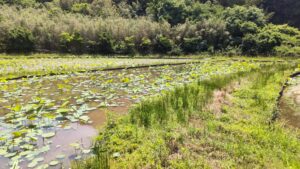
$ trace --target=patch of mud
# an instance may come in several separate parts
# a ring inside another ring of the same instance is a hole
[[[224,88],[220,89],[221,90],[216,90],[213,92],[213,96],[211,101],[207,106],[207,110],[211,112],[217,116],[218,118],[222,113],[222,106],[225,105],[231,105],[231,101],[230,101],[232,97],[231,94],[232,93],[238,88],[241,86],[241,81],[236,81],[229,84],[229,85]]]
[[[281,119],[287,122],[288,125],[298,128],[300,128],[300,78],[299,76],[294,79],[292,84],[286,88],[281,99],[279,103],[280,115]]]
[[[56,166],[48,167],[52,169],[69,168],[71,161],[75,159],[78,155],[83,156],[83,154],[77,149],[71,146],[74,143],[78,144],[81,149],[90,149],[93,143],[93,137],[97,136],[98,132],[96,129],[91,126],[87,125],[82,125],[75,123],[70,124],[70,129],[60,129],[56,131],[56,135],[52,138],[48,140],[39,139],[37,147],[43,147],[46,140],[51,142],[49,151],[40,155],[44,160],[37,165],[47,164],[59,156],[65,156],[60,160],[60,164]],[[0,157],[0,169],[5,169],[9,168],[9,158]],[[25,161],[20,163],[20,168],[27,168],[28,163],[29,162]]]

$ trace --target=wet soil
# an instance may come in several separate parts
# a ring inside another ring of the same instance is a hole
[[[130,106],[136,101],[129,96],[133,95],[147,95],[147,86],[138,93],[128,93],[127,87],[124,85],[124,90],[120,92],[115,90],[121,88],[108,88],[101,86],[104,81],[112,79],[115,81],[110,85],[113,86],[115,82],[120,83],[120,77],[118,77],[120,70],[112,70],[105,73],[92,73],[92,78],[103,79],[105,80],[96,81],[90,80],[91,77],[87,75],[78,75],[72,76],[68,75],[53,77],[47,77],[35,80],[28,79],[28,81],[18,80],[13,83],[6,84],[10,92],[8,96],[1,92],[0,96],[4,99],[0,100],[0,117],[11,111],[5,107],[15,104],[26,104],[30,103],[32,98],[36,96],[54,101],[56,105],[60,105],[67,101],[72,105],[77,105],[76,101],[84,95],[83,91],[91,91],[100,95],[98,98],[84,100],[91,107],[97,107],[96,109],[89,111],[87,115],[89,116],[92,123],[88,125],[83,125],[76,123],[66,124],[72,128],[66,130],[64,129],[55,129],[56,135],[47,141],[51,142],[49,151],[43,154],[44,161],[39,164],[46,164],[55,159],[57,155],[63,154],[67,157],[61,160],[62,164],[51,168],[60,168],[62,165],[67,168],[70,166],[70,162],[75,158],[76,152],[70,144],[75,143],[79,143],[81,148],[89,149],[93,143],[93,138],[98,134],[97,129],[105,124],[107,112],[112,112],[118,115],[123,115],[127,113]],[[146,74],[142,84],[132,84],[142,86],[150,82],[153,83],[154,80],[161,75],[161,72],[152,70],[151,68],[140,68],[138,71],[133,69],[129,70],[122,70],[129,74]],[[101,94],[105,92],[114,93],[114,97],[107,104],[117,103],[116,105],[103,108],[102,107],[98,107],[100,102],[107,101],[107,94]],[[10,168],[8,164],[9,160],[6,158],[0,157],[0,169]],[[182,66],[177,64],[175,72],[181,72]],[[27,168],[28,162],[19,163],[22,168]],[[37,147],[43,147],[43,140],[39,139]],[[60,84],[63,84],[63,89],[58,88]],[[20,86],[22,90],[19,93]]]
[[[280,109],[280,118],[285,121],[289,125],[298,128],[300,128],[300,76],[298,76],[293,79],[293,83],[288,86],[283,93],[283,95],[279,103]]]

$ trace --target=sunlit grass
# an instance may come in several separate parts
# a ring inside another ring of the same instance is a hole
[[[159,96],[148,99],[131,109],[130,116],[116,120],[111,119],[106,126],[100,133],[97,139],[95,149],[96,157],[102,156],[104,152],[109,154],[107,161],[111,168],[215,168],[299,168],[300,154],[299,132],[284,127],[280,121],[272,121],[272,117],[276,110],[276,101],[281,87],[293,70],[294,65],[280,65],[276,64],[247,72],[214,77],[178,88]],[[217,116],[205,108],[211,98],[213,91],[221,89],[237,79],[241,86],[233,91],[230,105],[223,105],[221,115]],[[96,158],[83,162],[74,162],[73,167],[77,168],[100,167],[101,165]],[[99,146],[105,148],[100,151]]]

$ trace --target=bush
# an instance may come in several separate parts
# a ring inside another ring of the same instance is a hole
[[[84,50],[83,43],[83,39],[79,33],[75,33],[71,34],[66,32],[62,32],[60,36],[60,44],[62,52],[67,52],[79,54],[83,52]]]
[[[0,5],[1,3],[5,3],[12,5],[19,5],[23,7],[27,7],[34,6],[36,2],[36,0],[1,0],[3,1],[0,0]]]
[[[167,53],[171,51],[173,47],[174,43],[172,40],[162,35],[160,35],[156,37],[155,47],[155,51],[159,53]]]
[[[258,44],[257,40],[256,35],[251,34],[247,34],[243,39],[242,46],[241,44],[242,48],[242,52],[245,54],[250,55],[257,55],[258,53]]]
[[[253,55],[258,54],[274,54],[274,48],[281,45],[283,40],[281,34],[278,32],[272,29],[269,29],[269,27],[265,27],[264,29],[260,30],[261,31],[257,34],[248,34],[243,38],[242,49],[245,54],[249,54]]]
[[[71,11],[75,13],[77,13],[86,14],[86,15],[90,13],[89,4],[87,3],[76,3],[72,5]]]
[[[154,20],[158,21],[165,20],[172,25],[175,25],[180,23],[184,23],[187,17],[187,9],[185,4],[184,1],[180,0],[154,0],[148,4],[148,9],[147,7],[148,14],[152,16]]]
[[[184,38],[183,42],[181,46],[181,47],[185,53],[193,53],[197,52],[206,51],[208,47],[207,45],[207,41],[206,40],[202,40],[202,38],[198,37],[194,37],[196,38]]]
[[[237,46],[241,44],[242,43],[241,41],[244,36],[249,33],[253,33],[257,31],[257,29],[263,27],[267,22],[267,18],[262,10],[256,7],[235,6],[231,8],[227,8],[224,12],[224,16],[223,16],[225,20],[227,29],[230,33],[232,37],[232,45]]]
[[[300,57],[300,49],[299,45],[298,47],[282,46],[277,46],[279,47],[275,47],[276,54],[279,56],[290,57]]]
[[[132,55],[136,53],[134,39],[134,37],[132,36],[128,37],[125,37],[125,39],[119,42],[116,46],[116,50],[118,54]]]
[[[111,34],[107,32],[102,32],[104,33],[100,33],[97,40],[95,41],[90,41],[89,44],[89,50],[91,53],[110,54],[114,53],[114,42]]]
[[[6,33],[4,29],[2,27],[1,25],[0,27],[0,52],[4,52],[5,50],[5,39]],[[2,24],[2,19],[3,21],[1,14],[0,16],[0,25]]]
[[[152,49],[152,43],[150,39],[148,38],[143,37],[138,49],[140,53],[145,54],[151,53]]]
[[[30,30],[27,29],[23,27],[16,27],[8,32],[8,35],[6,41],[6,48],[7,52],[29,52],[34,51],[35,47],[35,40]]]

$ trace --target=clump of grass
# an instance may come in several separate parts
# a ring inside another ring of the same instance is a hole
[[[256,71],[253,69],[246,72],[241,72],[232,74],[224,75],[216,75],[208,79],[200,81],[190,84],[185,84],[184,86],[176,87],[172,92],[166,92],[161,95],[154,97],[148,99],[138,104],[130,110],[131,122],[147,127],[150,127],[153,123],[162,125],[167,123],[169,121],[175,120],[181,123],[186,123],[193,113],[197,112],[202,111],[205,106],[211,99],[214,91],[220,89],[236,79],[238,79],[251,73],[251,71]]]
[[[293,66],[287,65],[271,65],[258,70],[225,76],[216,76],[206,80],[176,88],[172,91],[167,92],[160,96],[146,100],[133,108],[129,117],[122,118],[118,121],[108,122],[107,127],[98,135],[97,144],[101,144],[109,155],[108,159],[96,154],[102,160],[108,161],[110,168],[296,168],[300,168],[299,157],[300,151],[299,132],[291,129],[285,128],[280,121],[269,122],[272,117],[273,111],[276,106],[276,100],[282,84],[291,72]],[[235,90],[232,94],[231,105],[224,105],[219,118],[205,108],[214,91],[223,88],[232,81],[242,79],[247,80],[241,84],[241,88]],[[83,169],[101,164],[96,157],[86,160],[87,165],[78,167]],[[119,157],[112,157],[115,152],[121,153]]]

